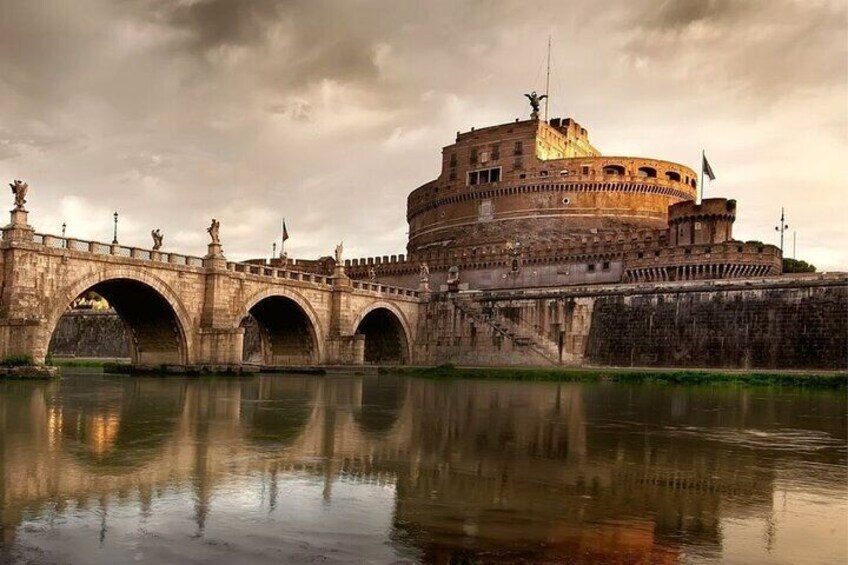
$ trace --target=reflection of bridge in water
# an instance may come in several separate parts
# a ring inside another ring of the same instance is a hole
[[[97,385],[97,395],[75,392],[75,381],[48,384],[6,383],[0,406],[6,428],[2,442],[3,527],[6,540],[13,539],[24,512],[35,512],[50,501],[81,505],[99,504],[107,515],[110,502],[136,495],[148,513],[157,494],[172,486],[192,489],[198,530],[215,517],[214,494],[233,476],[260,476],[272,494],[279,478],[303,474],[324,480],[324,496],[329,502],[338,481],[395,486],[394,524],[399,537],[437,560],[482,544],[513,550],[546,546],[550,552],[577,551],[596,556],[613,548],[624,553],[666,555],[657,547],[685,537],[720,552],[722,538],[719,519],[770,510],[775,472],[770,458],[735,444],[665,432],[662,424],[674,420],[674,413],[641,414],[640,426],[614,419],[637,406],[658,406],[651,398],[634,399],[627,389],[575,385],[413,381],[387,377],[341,378],[257,378],[237,381],[203,380],[110,379]],[[772,425],[768,413],[762,422],[746,421],[744,406],[718,414],[695,405],[703,400],[684,397],[685,411],[705,426]]]
[[[416,291],[349,279],[340,264],[332,277],[282,268],[226,261],[219,243],[209,244],[209,253],[203,258],[173,253],[33,233],[24,209],[12,211],[12,223],[4,228],[0,249],[3,262],[0,319],[0,357],[25,354],[42,363],[59,319],[78,298],[92,291],[104,297],[123,320],[130,336],[130,351],[133,363],[140,366],[237,366],[243,363],[245,325],[259,326],[258,362],[267,365],[291,365],[393,363],[409,362],[413,353],[419,299]]]

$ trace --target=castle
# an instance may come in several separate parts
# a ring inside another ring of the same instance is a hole
[[[571,118],[541,120],[535,110],[529,119],[457,133],[455,143],[443,148],[440,176],[409,193],[406,213],[410,231],[405,254],[349,260],[344,261],[348,277],[413,288],[424,283],[433,290],[446,290],[449,282],[457,288],[486,289],[543,287],[625,282],[652,282],[756,277],[781,274],[781,252],[776,246],[733,240],[732,228],[736,211],[736,201],[714,197],[697,203],[697,174],[692,169],[672,162],[648,158],[605,156],[590,143],[587,130]],[[297,261],[298,268],[332,273],[332,257],[316,261]]]

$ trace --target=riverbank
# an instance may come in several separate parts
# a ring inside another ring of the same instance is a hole
[[[381,367],[380,373],[435,379],[475,379],[562,382],[600,382],[689,384],[714,384],[719,383],[767,386],[787,386],[829,388],[843,388],[848,386],[848,372],[808,371],[754,371],[711,369],[664,369],[642,368],[527,368],[457,367],[450,365],[433,367]]]
[[[253,367],[238,374],[273,373],[289,373],[322,375],[343,373],[358,374],[387,374],[436,379],[475,379],[554,382],[601,382],[691,384],[716,384],[720,383],[765,386],[793,386],[837,389],[848,387],[848,371],[821,371],[706,369],[620,368],[596,367],[589,368],[551,367],[460,367],[449,365],[432,367],[418,366],[361,366]],[[153,373],[176,374],[159,368],[150,368],[146,371],[135,371],[122,360],[116,359],[55,359],[54,364],[62,369],[85,368],[99,368],[112,373]],[[191,371],[186,374],[235,374],[217,367],[218,371],[212,369]]]
[[[9,379],[33,379],[37,380],[52,379],[58,377],[59,373],[57,367],[49,366],[23,365],[25,366],[0,366],[0,380]]]

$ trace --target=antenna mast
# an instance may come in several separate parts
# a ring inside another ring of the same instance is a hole
[[[551,49],[551,37],[550,34],[548,39],[547,62],[546,79],[545,96],[546,94],[545,102],[544,121],[547,122],[548,120],[548,107],[550,96],[550,71]]]

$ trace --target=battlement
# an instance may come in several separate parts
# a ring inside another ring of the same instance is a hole
[[[700,204],[690,201],[679,202],[669,207],[669,226],[670,242],[672,246],[681,246],[696,244],[718,244],[732,239],[732,225],[735,221],[736,207],[736,201],[722,198],[704,199]]]
[[[670,225],[675,224],[688,219],[705,219],[709,217],[718,217],[735,220],[736,208],[736,201],[731,199],[719,198],[710,198],[704,199],[699,204],[694,201],[684,201],[671,205],[668,212],[668,220]]]
[[[623,282],[649,282],[758,277],[779,275],[782,271],[782,254],[777,246],[733,241],[728,241],[718,244],[694,245],[656,249],[649,253],[641,250],[628,252],[625,258],[626,267]]]

